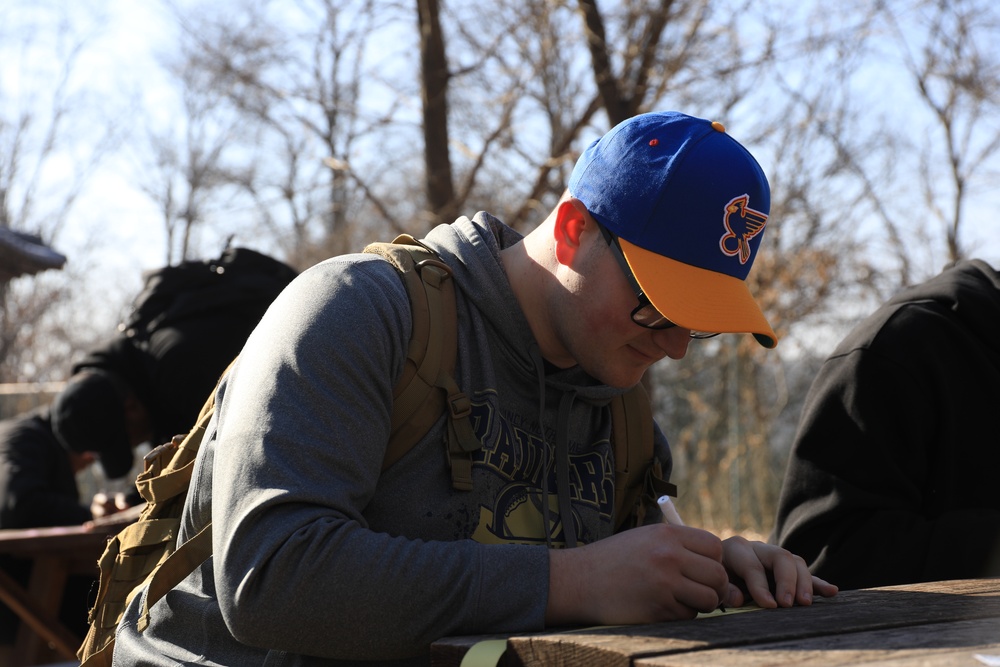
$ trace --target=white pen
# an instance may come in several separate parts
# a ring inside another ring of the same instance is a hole
[[[657,502],[662,514],[663,522],[672,525],[683,526],[685,525],[681,519],[669,495],[663,495],[658,498]]]

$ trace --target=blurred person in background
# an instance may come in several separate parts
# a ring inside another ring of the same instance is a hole
[[[107,420],[105,432],[122,431],[111,437],[95,436],[83,451],[70,450],[55,434],[52,422],[52,408],[45,406],[13,418],[0,422],[0,529],[16,529],[83,524],[126,509],[133,500],[121,495],[98,494],[82,503],[76,475],[99,459],[106,463],[105,474],[110,479],[125,477],[131,468],[132,447],[144,442],[139,436],[128,437],[125,421]],[[96,579],[96,575],[71,575],[66,584],[60,618],[63,624],[81,636],[85,632],[88,592]],[[22,585],[26,585],[31,572],[31,561],[4,554],[0,556],[0,568]],[[0,603],[0,645],[13,644],[19,624],[17,615]]]
[[[789,459],[771,540],[805,558],[814,574],[835,581],[844,589],[1000,575],[1000,495],[996,494],[1000,457],[1000,433],[996,418],[1000,404],[1000,273],[982,260],[959,261],[926,282],[904,289],[854,328],[823,365],[810,390]]]
[[[143,290],[135,298],[128,318],[110,340],[85,354],[73,367],[70,379],[49,405],[0,423],[0,528],[30,528],[83,524],[108,517],[141,502],[132,480],[125,479],[133,468],[135,448],[145,443],[160,444],[192,428],[204,401],[275,297],[298,274],[291,267],[266,255],[244,248],[233,248],[211,261],[191,261],[145,273]],[[72,577],[64,592],[62,622],[81,637],[85,634],[89,591],[96,579],[96,575]],[[77,475],[97,460],[107,480],[123,480],[125,492],[100,491],[92,498],[81,501]],[[16,615],[0,602],[0,644],[13,643],[18,625]],[[30,574],[30,561],[0,556],[0,567],[22,584]]]

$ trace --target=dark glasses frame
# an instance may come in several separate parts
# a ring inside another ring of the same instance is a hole
[[[617,237],[600,223],[596,223],[611,250],[612,254],[622,270],[638,300],[638,304],[631,312],[631,318],[634,323],[645,328],[660,330],[668,329],[678,326],[660,313],[650,301],[635,278],[621,248]],[[718,333],[691,330],[690,337],[694,339],[705,339],[715,337]]]

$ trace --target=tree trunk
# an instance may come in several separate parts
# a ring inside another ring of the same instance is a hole
[[[438,222],[450,222],[454,212],[450,210],[455,197],[449,150],[447,92],[449,75],[439,15],[439,0],[417,0],[421,50],[421,73],[423,104],[423,129],[425,144],[426,192],[432,225]]]

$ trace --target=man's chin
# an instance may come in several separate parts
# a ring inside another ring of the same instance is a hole
[[[641,381],[648,367],[645,367],[631,372],[625,371],[613,374],[606,374],[610,377],[598,377],[597,379],[604,384],[613,387],[624,390],[632,388]]]

